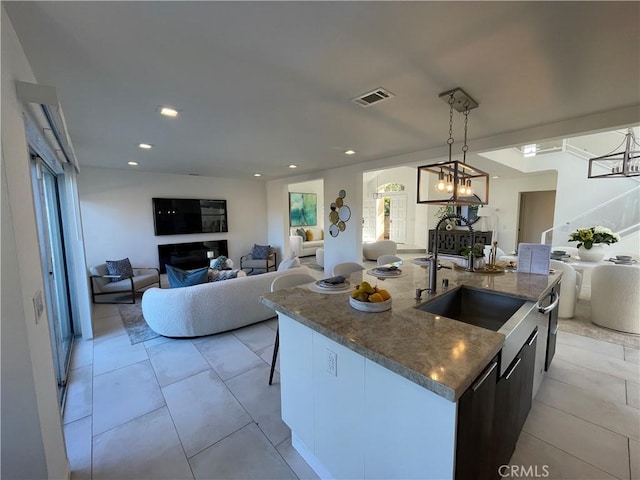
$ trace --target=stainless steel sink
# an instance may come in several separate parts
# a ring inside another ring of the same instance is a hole
[[[506,338],[502,349],[501,368],[501,374],[504,372],[537,325],[538,315],[535,302],[499,293],[465,287],[461,286],[415,308],[420,310],[504,334]]]
[[[491,330],[497,331],[525,304],[526,300],[497,293],[472,289],[463,286],[445,294],[429,302],[418,307],[421,310]]]

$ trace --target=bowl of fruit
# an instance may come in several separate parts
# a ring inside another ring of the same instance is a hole
[[[365,281],[359,284],[352,292],[349,300],[351,307],[357,310],[365,312],[382,312],[391,309],[391,305],[392,301],[389,292],[376,286],[374,287]]]

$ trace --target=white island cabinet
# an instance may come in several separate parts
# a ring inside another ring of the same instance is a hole
[[[343,346],[281,313],[279,319],[281,354],[281,389],[283,421],[292,429],[292,444],[322,478],[394,479],[429,478],[440,479],[453,477],[455,454],[456,404],[434,393]]]

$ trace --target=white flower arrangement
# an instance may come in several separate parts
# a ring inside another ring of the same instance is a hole
[[[579,229],[575,232],[572,232],[569,237],[569,241],[577,241],[579,242],[577,246],[579,248],[583,246],[587,250],[591,249],[594,244],[611,244],[620,241],[620,237],[619,234],[613,232],[608,228],[601,226],[595,226],[593,227]]]

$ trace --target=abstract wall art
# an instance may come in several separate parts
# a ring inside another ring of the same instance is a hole
[[[290,225],[291,227],[304,226],[313,226],[317,225],[317,195],[314,193],[299,193],[289,192],[289,207]]]

